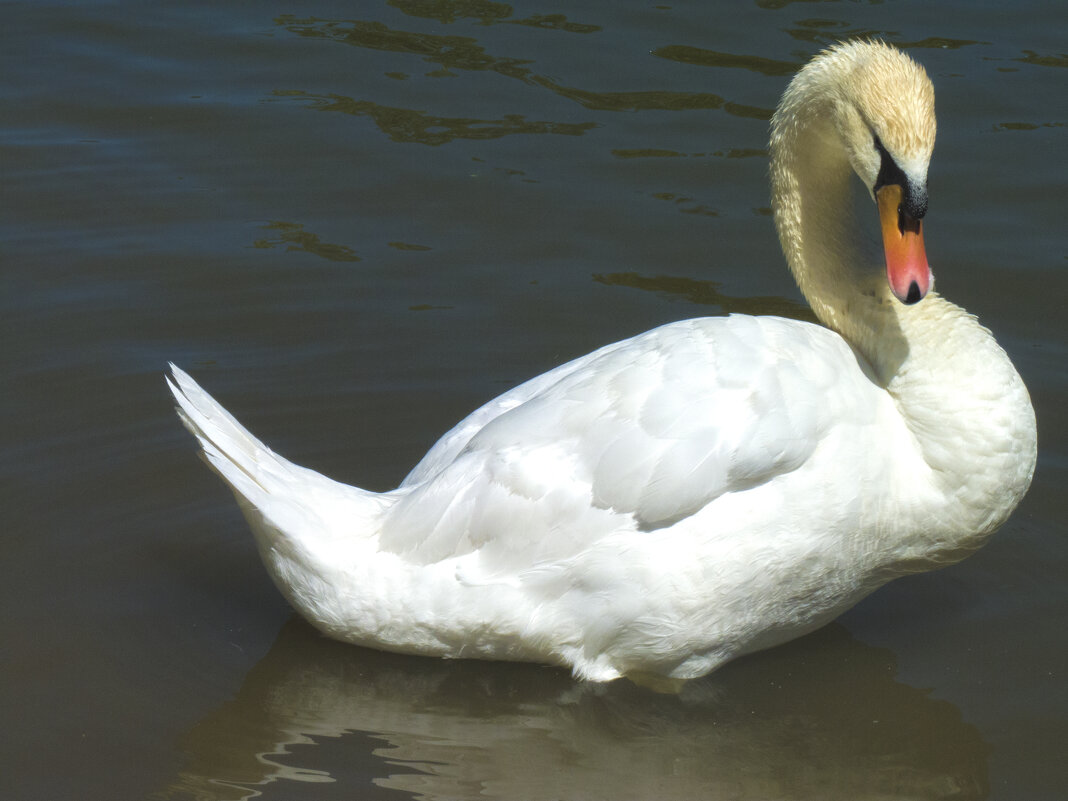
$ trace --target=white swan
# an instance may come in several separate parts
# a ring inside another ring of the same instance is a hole
[[[171,384],[182,419],[198,439],[210,464],[233,489],[256,535],[262,558],[282,593],[309,621],[333,638],[384,649],[428,655],[538,661],[569,666],[578,677],[602,681],[626,675],[689,679],[709,672],[732,658],[797,637],[822,625],[895,576],[952,563],[977,547],[1006,519],[1029,487],[1036,459],[1036,426],[1028,393],[1005,353],[975,319],[933,292],[922,240],[927,168],[934,141],[933,89],[922,68],[886,44],[854,41],[817,55],[791,82],[772,121],[771,172],[774,214],[785,255],[799,285],[825,327],[772,317],[737,316],[680,321],[603,348],[520,385],[474,412],[443,437],[395,491],[377,494],[334,482],[271,453],[177,367]],[[884,247],[853,218],[850,186],[854,172],[877,203]]]

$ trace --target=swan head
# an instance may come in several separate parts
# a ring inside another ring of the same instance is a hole
[[[923,68],[899,50],[879,41],[855,41],[834,46],[820,54],[798,73],[788,90],[776,115],[774,140],[785,128],[810,126],[830,134],[827,145],[844,155],[876,204],[879,213],[887,282],[893,295],[905,305],[921,301],[934,282],[927,260],[923,238],[923,219],[927,210],[927,174],[936,134],[933,87]]]
[[[853,168],[878,204],[888,282],[893,294],[906,305],[920,301],[933,283],[923,241],[922,222],[927,210],[927,173],[936,135],[933,86],[922,67],[899,51],[878,41],[845,44],[827,56],[842,60],[838,96],[832,107],[836,125],[846,146]]]

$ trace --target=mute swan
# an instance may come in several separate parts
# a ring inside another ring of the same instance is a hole
[[[442,437],[395,491],[378,494],[342,484],[290,463],[267,449],[176,366],[169,381],[182,420],[199,441],[208,462],[230,486],[254,530],[262,558],[278,587],[296,609],[328,636],[362,645],[424,655],[536,661],[567,666],[580,678],[604,682],[623,676],[672,679],[698,678],[733,658],[813,631],[895,576],[950,564],[982,544],[1008,517],[1030,485],[1036,459],[1036,423],[1027,390],[1003,350],[974,318],[934,293],[922,238],[927,171],[935,136],[933,89],[923,69],[892,47],[874,41],[837,45],[814,58],[791,82],[771,122],[771,177],[774,218],[788,265],[824,327],[773,317],[734,316],[680,321],[600,349],[524,383],[478,409]],[[849,189],[853,172],[870,192],[881,220],[882,248],[853,221]]]

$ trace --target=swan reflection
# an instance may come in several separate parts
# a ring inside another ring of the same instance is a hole
[[[704,679],[686,684],[678,695],[658,694],[622,680],[605,685],[577,684],[566,671],[532,665],[441,660],[382,653],[328,641],[296,617],[284,626],[267,656],[250,671],[237,695],[190,730],[182,744],[189,757],[186,769],[161,797],[207,799],[289,798],[434,799],[851,799],[975,799],[987,797],[986,743],[953,705],[896,681],[892,653],[856,642],[837,623],[787,646],[743,659]]]

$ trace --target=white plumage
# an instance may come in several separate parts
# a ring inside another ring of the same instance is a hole
[[[926,172],[934,137],[933,96],[922,68],[885,44],[852,42],[821,54],[793,80],[773,121],[771,175],[776,221],[789,265],[825,327],[771,317],[737,316],[680,321],[601,349],[518,386],[469,415],[435,445],[396,491],[378,494],[342,485],[271,453],[177,367],[171,384],[183,421],[197,437],[211,466],[231,485],[256,534],[264,563],[293,606],[328,635],[354,643],[419,654],[542,661],[566,666],[594,681],[647,674],[686,680],[707,673],[731,658],[799,636],[823,624],[894,576],[955,561],[976,547],[1005,520],[1030,485],[1036,450],[1034,415],[1025,388],[1003,351],[973,318],[931,292],[920,221],[926,209]],[[879,202],[885,255],[857,230],[847,199],[854,172]]]

